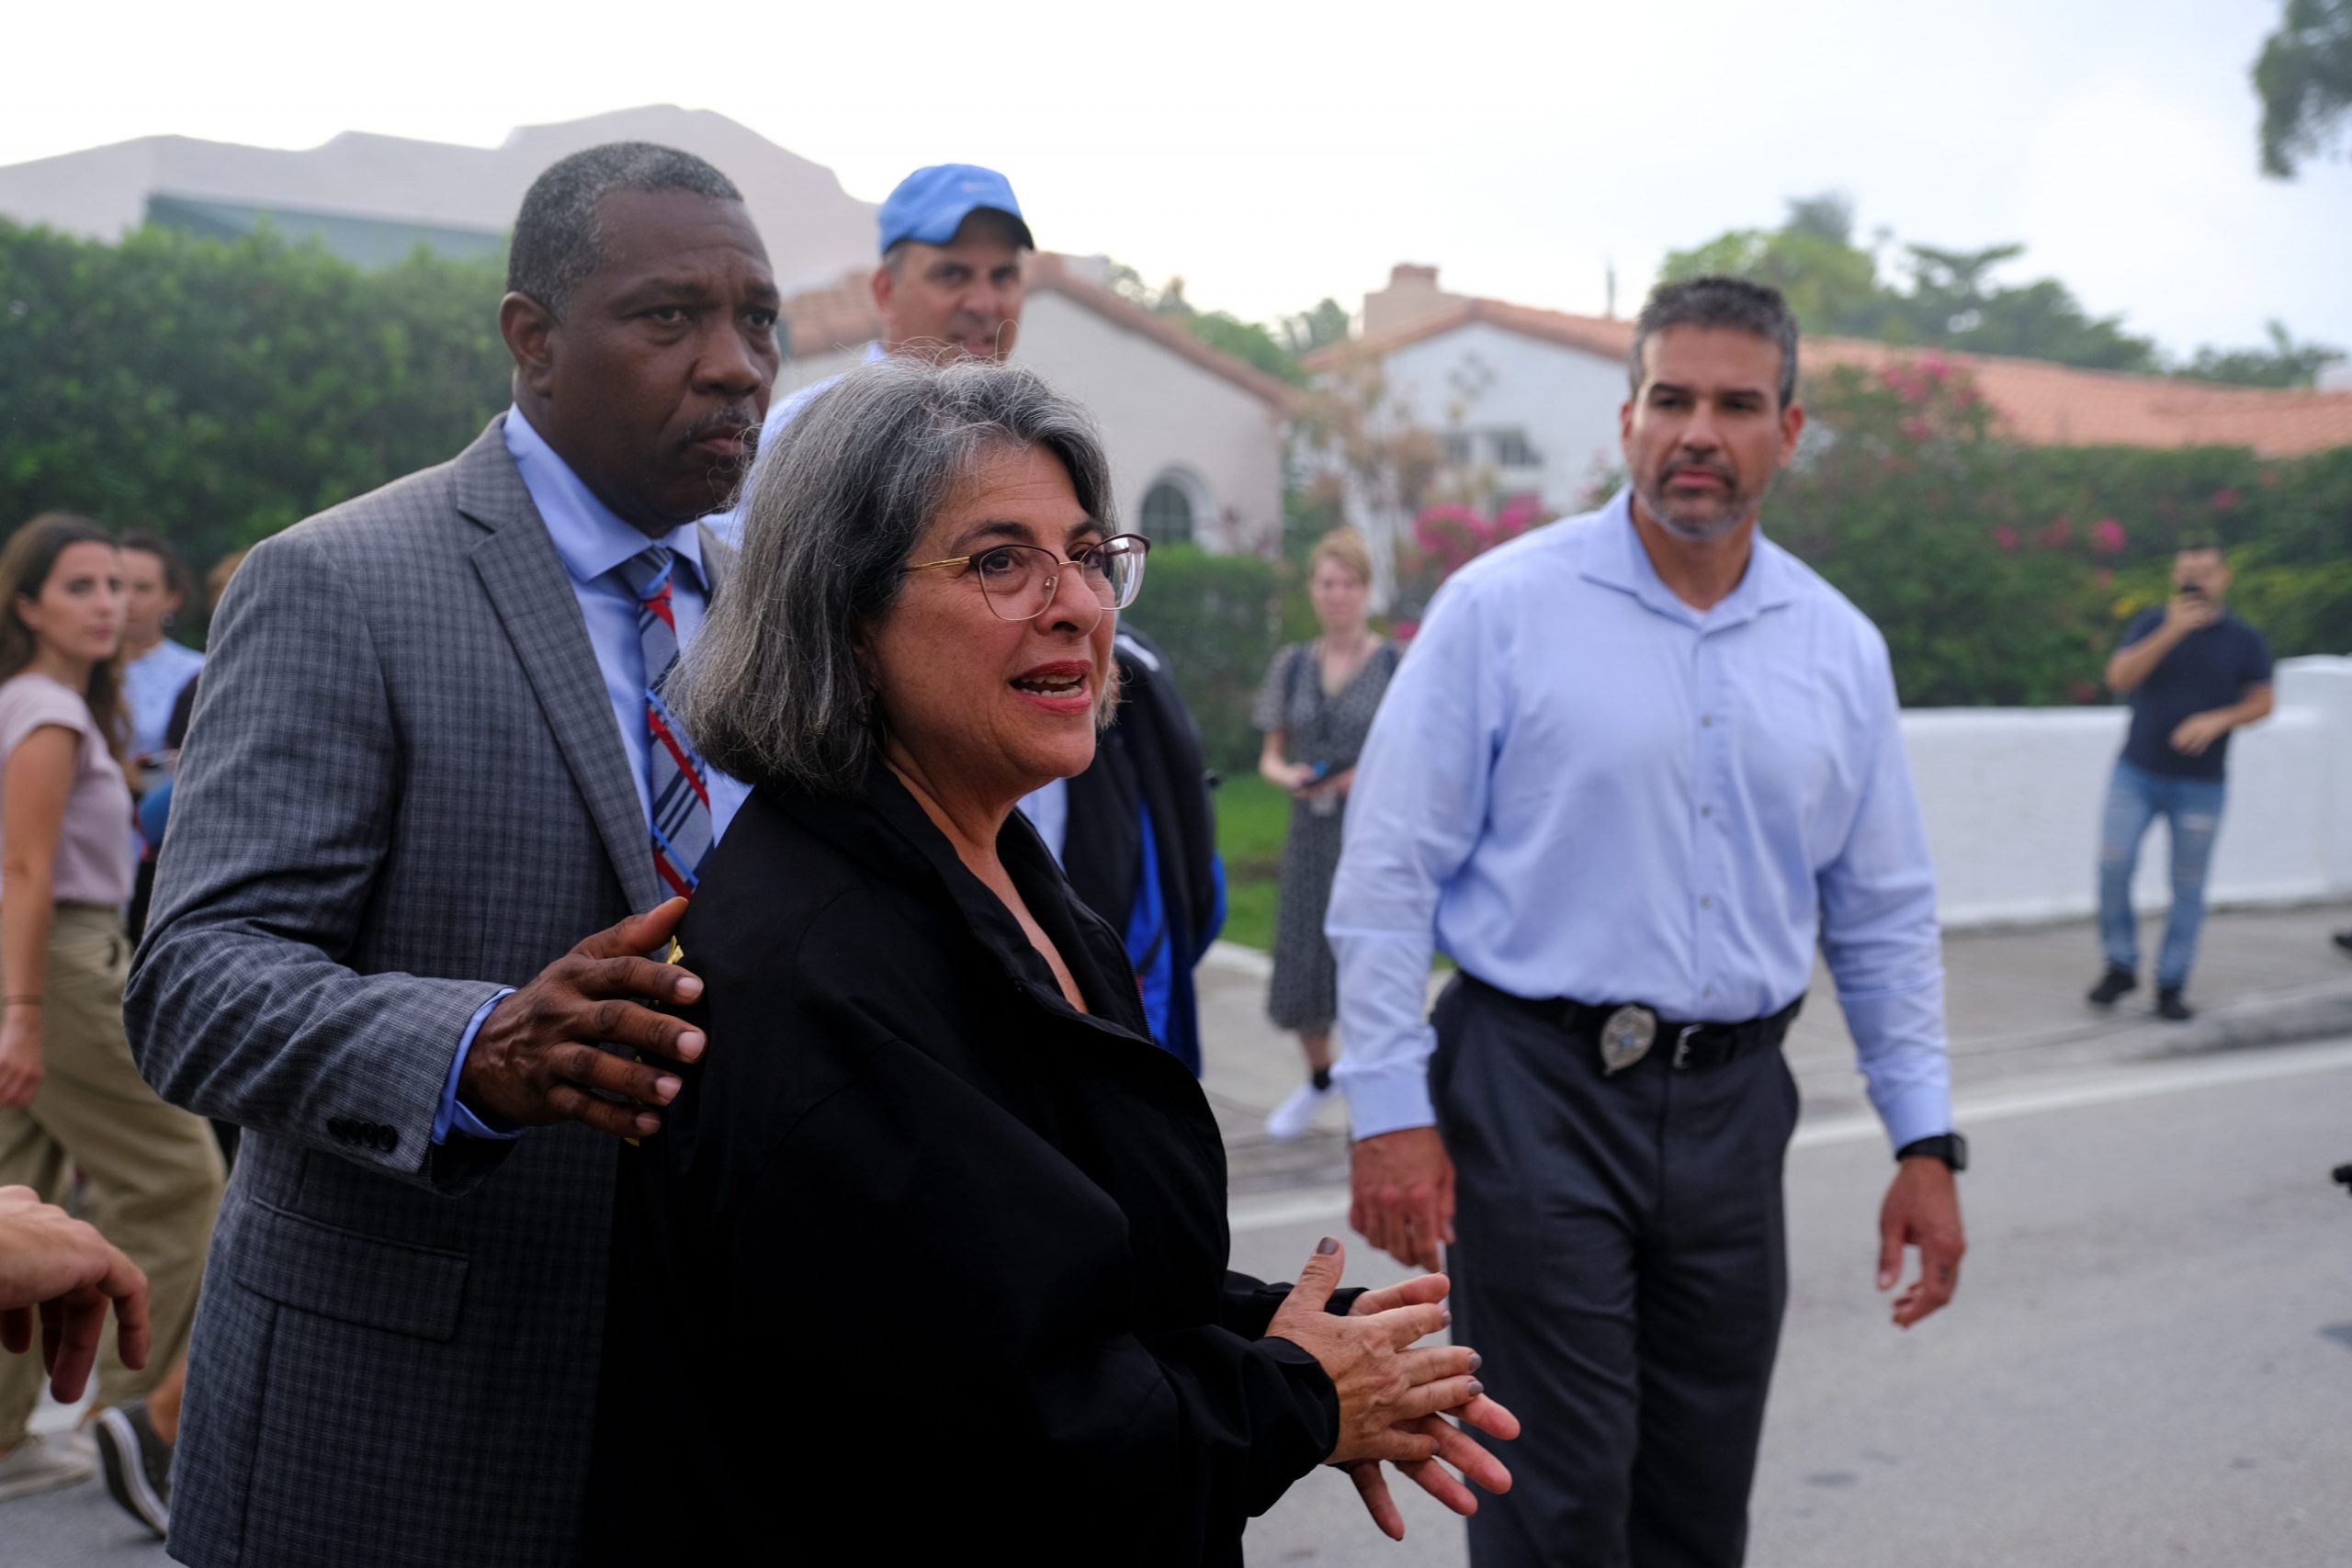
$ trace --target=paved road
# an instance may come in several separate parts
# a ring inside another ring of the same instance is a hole
[[[2352,1158],[2352,1040],[2014,1077],[1962,1099],[1979,1159],[1964,1186],[1973,1247],[1959,1302],[1909,1336],[1894,1332],[1870,1283],[1875,1205],[1888,1170],[1875,1127],[1857,1118],[1810,1116],[1790,1161],[1793,1297],[1754,1509],[1756,1568],[1939,1568],[2352,1567],[2352,1201],[2325,1179],[2330,1166]],[[1343,1479],[1323,1472],[1306,1481],[1249,1534],[1251,1563],[1453,1565],[1464,1561],[1459,1526],[1408,1489],[1408,1540],[1394,1549],[1370,1530]],[[163,1562],[95,1486],[0,1506],[0,1562],[17,1568]],[[1245,1199],[1236,1206],[1236,1265],[1272,1277],[1294,1271],[1326,1231],[1344,1233],[1337,1195],[1325,1189]],[[1351,1277],[1374,1283],[1398,1270],[1357,1245]]]
[[[1755,1568],[2146,1568],[2154,1564],[2324,1568],[2352,1565],[2352,1205],[2326,1173],[2352,1156],[2352,1040],[2010,1082],[1961,1104],[1979,1160],[1964,1185],[1973,1250],[1954,1307],[1907,1335],[1891,1329],[1869,1278],[1886,1159],[1874,1132],[1857,1121],[1820,1120],[1803,1127],[1790,1163],[1792,1299],[1754,1504]],[[1460,1529],[1434,1506],[1412,1512],[1406,1543],[1392,1550],[1370,1529],[1343,1479],[1310,1476],[1250,1532],[1251,1563],[1365,1563],[1429,1568],[1463,1562]],[[1291,1272],[1336,1219],[1330,1200],[1296,1194],[1247,1201],[1237,1210],[1236,1267]],[[1371,1282],[1396,1271],[1356,1247],[1351,1272]]]

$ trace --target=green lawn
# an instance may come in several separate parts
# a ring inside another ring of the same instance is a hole
[[[1272,949],[1276,892],[1282,850],[1289,820],[1290,798],[1254,773],[1227,777],[1215,793],[1218,845],[1227,877],[1227,917],[1222,939],[1262,950]],[[1453,967],[1451,959],[1438,953],[1432,968],[1442,972]]]
[[[1272,947],[1276,886],[1283,843],[1287,829],[1291,802],[1287,795],[1253,773],[1228,776],[1215,792],[1218,848],[1224,861],[1227,880],[1227,917],[1224,939],[1262,950]]]

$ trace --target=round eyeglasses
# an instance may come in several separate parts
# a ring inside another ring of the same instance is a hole
[[[1080,548],[1066,560],[1053,550],[1030,545],[1003,544],[963,557],[913,563],[903,570],[909,572],[936,568],[965,568],[978,582],[991,613],[1007,621],[1027,621],[1044,614],[1053,602],[1065,567],[1077,567],[1091,595],[1105,610],[1121,610],[1134,604],[1139,591],[1150,542],[1144,536],[1121,535]]]

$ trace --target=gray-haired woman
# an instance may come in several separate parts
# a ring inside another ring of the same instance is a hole
[[[835,1538],[870,1561],[944,1559],[995,1536],[1037,1562],[1238,1562],[1242,1525],[1321,1461],[1347,1462],[1393,1525],[1377,1461],[1447,1459],[1492,1489],[1509,1476],[1440,1411],[1510,1436],[1517,1425],[1481,1395],[1467,1348],[1412,1347],[1442,1322],[1442,1278],[1430,1275],[1327,1311],[1342,1259],[1331,1242],[1288,1293],[1225,1273],[1224,1174],[1215,1124],[1190,1074],[1150,1042],[1119,936],[1074,899],[1014,802],[1050,779],[1083,770],[1110,703],[1114,613],[1135,597],[1147,547],[1113,528],[1106,460],[1084,414],[1022,370],[891,360],[856,370],[802,412],[756,471],[746,498],[744,558],[714,604],[674,702],[704,757],[756,787],[702,872],[679,942],[706,988],[693,1013],[714,1044],[672,1102],[662,1132],[623,1159],[588,1546],[597,1562],[800,1560]],[[1471,1494],[1434,1463],[1413,1463],[1415,1479],[1467,1512]]]

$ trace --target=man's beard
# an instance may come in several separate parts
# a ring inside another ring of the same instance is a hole
[[[1653,520],[1676,538],[1693,545],[1715,542],[1732,532],[1755,513],[1757,498],[1740,491],[1733,476],[1716,465],[1684,462],[1671,465],[1654,481],[1635,484],[1635,493]],[[1678,515],[1667,495],[1665,478],[1670,472],[1696,468],[1713,474],[1723,480],[1725,488],[1719,493],[1721,511],[1715,515],[1702,518]]]

